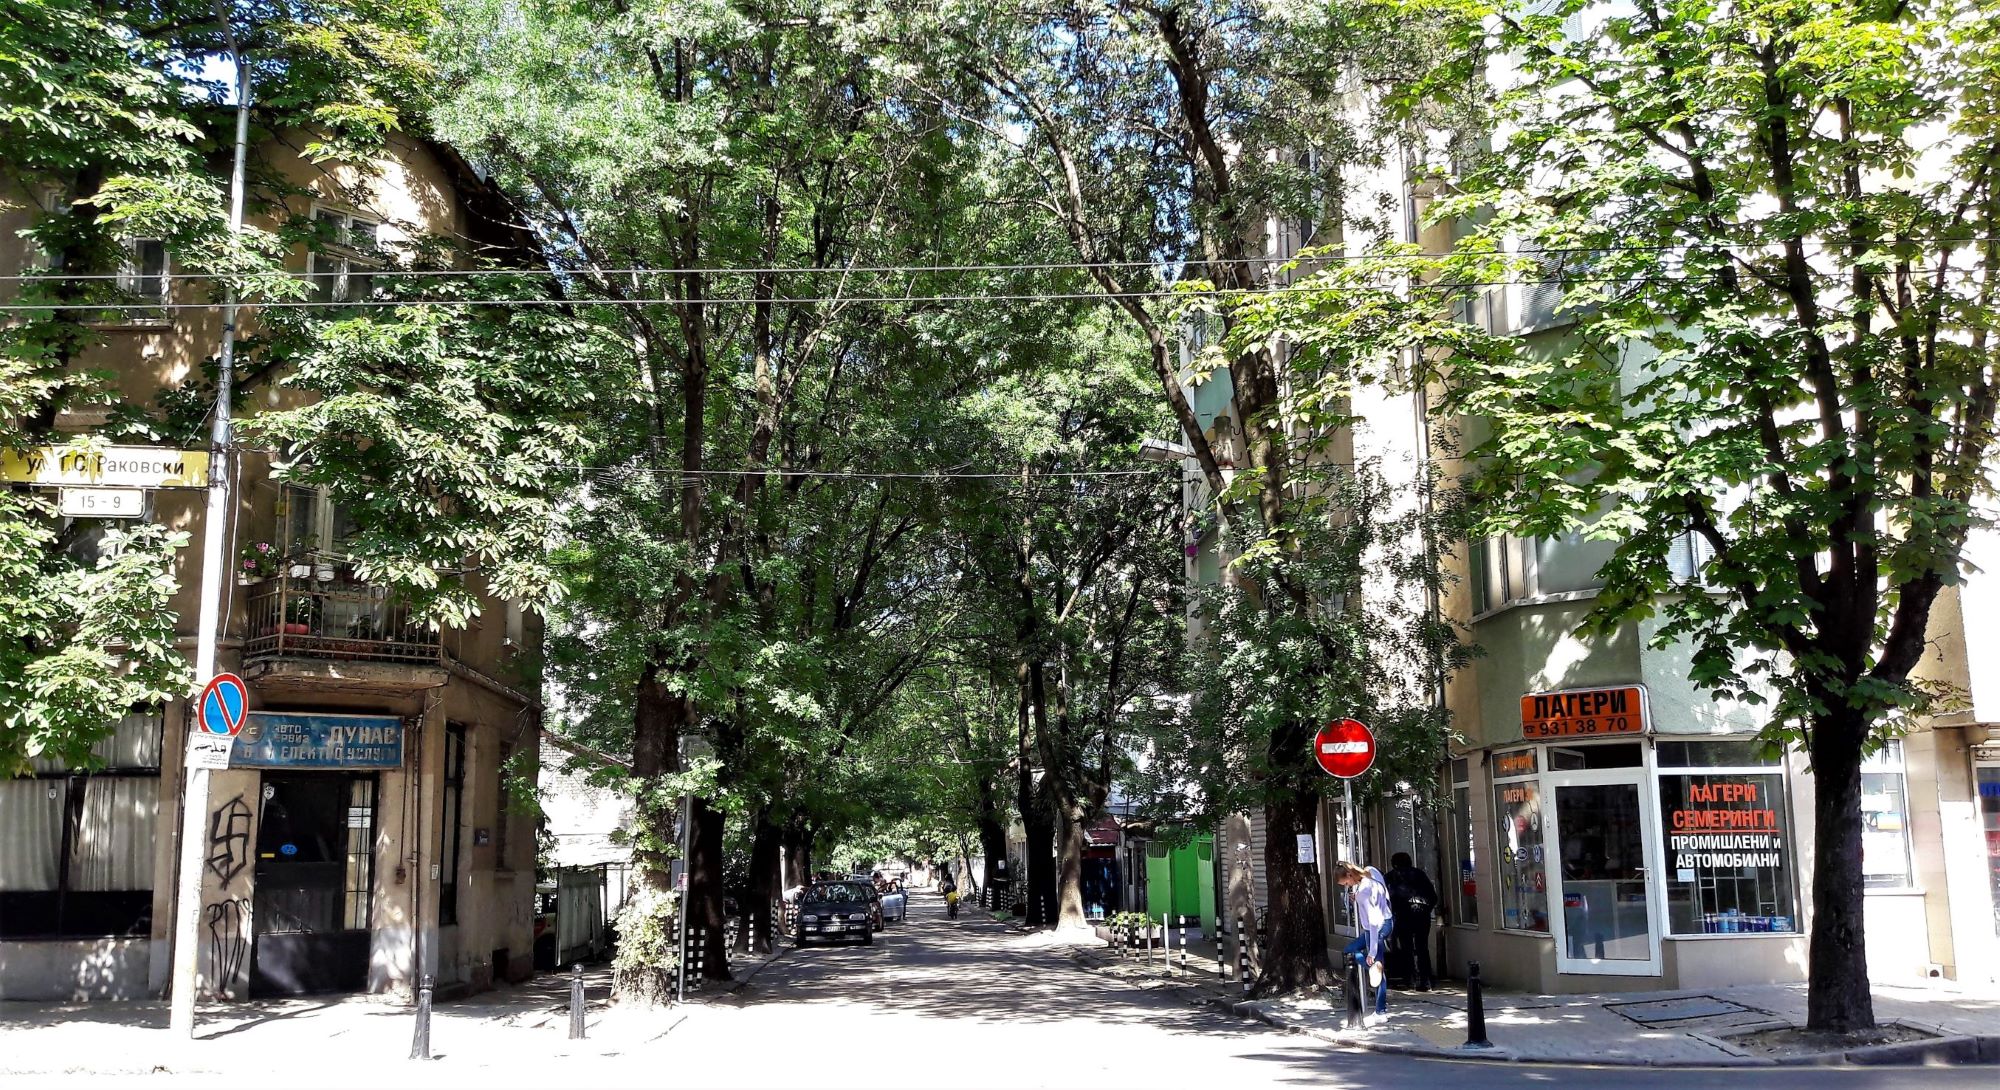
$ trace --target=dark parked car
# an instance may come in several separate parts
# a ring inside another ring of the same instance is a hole
[[[803,946],[811,939],[836,940],[858,938],[863,945],[872,945],[874,931],[880,928],[880,902],[872,897],[873,890],[864,883],[833,882],[811,885],[800,897],[794,935],[796,945]]]

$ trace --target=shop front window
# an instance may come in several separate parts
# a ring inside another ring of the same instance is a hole
[[[1913,880],[1908,824],[1907,787],[1902,741],[1890,742],[1862,762],[1861,806],[1864,825],[1862,857],[1865,889],[1899,889],[1911,887]]]
[[[1503,773],[1536,772],[1535,750],[1494,754],[1495,783],[1493,788],[1497,847],[1495,864],[1502,928],[1547,933],[1550,929],[1544,849],[1542,797],[1536,778],[1501,779]]]
[[[1783,773],[1776,759],[1748,741],[1661,742],[1659,784],[1665,842],[1665,865],[1668,932],[1675,935],[1797,932],[1796,892],[1790,831],[1791,820]]]
[[[1995,933],[2000,937],[2000,763],[1982,763],[1976,769],[1977,783],[1991,886]]]
[[[92,751],[100,766],[90,771],[71,769],[54,760],[36,760],[32,775],[0,781],[0,938],[89,938],[146,935],[150,932],[163,719],[157,709],[130,714]]]
[[[1451,761],[1452,781],[1452,796],[1450,853],[1446,859],[1452,871],[1445,878],[1446,895],[1450,908],[1450,922],[1465,925],[1476,925],[1478,921],[1476,862],[1476,846],[1471,815],[1469,762],[1463,759]]]

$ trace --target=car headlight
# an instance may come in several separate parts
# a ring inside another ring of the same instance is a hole
[[[868,913],[854,913],[849,915],[848,919],[853,922],[862,922],[868,920]]]

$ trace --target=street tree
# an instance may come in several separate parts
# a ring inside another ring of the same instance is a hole
[[[1208,284],[1228,299],[1266,287],[1268,228],[1274,222],[1382,234],[1389,211],[1346,196],[1352,170],[1378,166],[1388,145],[1372,141],[1351,108],[1350,89],[1406,56],[1376,24],[1349,24],[1329,9],[1219,0],[1211,2],[946,6],[903,14],[921,48],[931,93],[963,115],[981,119],[990,138],[1014,150],[1041,211],[1058,226],[1098,292],[1140,340],[1157,390],[1197,472],[1201,499],[1231,528],[1231,543],[1260,561],[1238,566],[1231,585],[1281,627],[1303,635],[1336,600],[1341,588],[1305,577],[1304,543],[1325,523],[1326,512],[1303,502],[1310,490],[1294,479],[1309,449],[1324,454],[1324,437],[1295,448],[1288,427],[1282,346],[1228,337],[1236,322],[1231,307],[1214,311],[1215,331],[1184,323],[1163,296],[1173,273]],[[1254,768],[1252,804],[1264,812],[1272,930],[1258,989],[1279,992],[1331,983],[1324,911],[1313,870],[1295,857],[1296,835],[1314,831],[1319,785],[1310,766],[1309,743],[1318,723],[1303,717],[1268,724]],[[1189,387],[1212,376],[1227,384],[1229,411],[1216,420],[1197,413]],[[1182,367],[1182,344],[1213,332],[1234,348],[1190,373]],[[1329,655],[1349,650],[1327,641],[1316,650]],[[1325,672],[1301,660],[1307,682]]]
[[[1860,762],[1951,696],[1918,677],[1934,605],[1963,579],[1966,534],[1991,522],[1996,399],[1995,304],[2000,275],[1995,9],[1986,3],[1714,5],[1668,2],[1626,8],[1575,1],[1553,5],[1411,4],[1391,7],[1402,21],[1433,20],[1455,40],[1454,60],[1408,88],[1410,106],[1464,118],[1470,131],[1439,166],[1432,220],[1460,225],[1464,241],[1442,259],[1391,250],[1317,274],[1296,293],[1244,315],[1248,333],[1292,337],[1332,356],[1364,357],[1392,344],[1425,350],[1446,412],[1477,421],[1471,484],[1484,531],[1539,535],[1579,532],[1616,544],[1587,624],[1601,629],[1656,615],[1658,642],[1692,648],[1692,680],[1719,698],[1765,706],[1767,742],[1804,750],[1815,778],[1808,1026],[1850,1032],[1873,1025],[1863,928]],[[1508,281],[1558,290],[1558,333],[1521,341],[1449,322],[1450,308]],[[1702,559],[1695,571],[1671,561],[1692,540]]]
[[[244,32],[263,92],[256,115],[260,133],[305,126],[324,135],[320,150],[352,149],[395,127],[411,81],[414,34],[427,19],[422,0],[385,0],[360,7],[317,4],[177,2],[105,4],[66,0],[9,0],[0,11],[0,168],[10,202],[29,211],[30,279],[4,301],[19,307],[0,328],[0,446],[9,450],[179,438],[169,412],[116,398],[112,372],[100,363],[104,321],[123,318],[136,300],[115,278],[132,239],[155,239],[183,272],[221,276],[244,292],[293,293],[277,261],[283,248],[269,231],[228,232],[224,186],[232,109],[224,102],[226,81],[208,82],[198,74],[226,53],[225,16]],[[91,747],[129,708],[185,694],[191,676],[173,641],[174,558],[187,535],[147,523],[86,540],[93,530],[81,521],[64,524],[42,498],[11,490],[0,496],[0,564],[6,568],[0,623],[0,773],[19,771],[33,757],[87,764]],[[102,425],[79,433],[71,417],[101,415]]]

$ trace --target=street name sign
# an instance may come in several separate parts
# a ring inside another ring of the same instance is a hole
[[[134,446],[112,446],[92,448],[48,447],[0,452],[0,481],[49,487],[204,488],[208,485],[210,458],[209,452]]]

